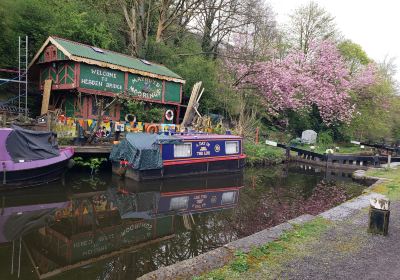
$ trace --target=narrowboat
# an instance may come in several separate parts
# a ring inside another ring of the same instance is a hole
[[[112,169],[115,174],[139,181],[151,179],[158,179],[192,175],[240,172],[244,166],[246,156],[243,152],[243,148],[242,137],[233,135],[188,134],[176,134],[172,135],[137,133],[128,133],[125,139],[118,144],[114,145],[110,155],[112,163]]]
[[[139,218],[150,219],[167,215],[177,215],[181,216],[191,214],[195,214],[213,211],[229,209],[236,207],[238,203],[240,190],[243,186],[243,172],[219,175],[201,176],[179,177],[161,181],[159,180],[149,180],[139,183],[136,188],[136,181],[128,179],[122,180],[113,184],[117,188],[111,188],[107,190],[107,195],[109,199],[113,201],[113,205],[117,207],[122,218]]]
[[[59,179],[61,175],[68,165],[70,160],[74,153],[74,149],[69,147],[61,149],[58,148],[55,134],[51,132],[33,131],[21,128],[17,126],[12,126],[12,128],[0,128],[0,189],[10,189],[38,185],[50,182]]]

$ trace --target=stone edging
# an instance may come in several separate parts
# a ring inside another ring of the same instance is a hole
[[[343,203],[316,216],[305,214],[271,228],[266,229],[243,238],[236,240],[216,249],[207,252],[193,258],[182,261],[166,267],[162,267],[157,270],[148,273],[137,279],[144,280],[149,280],[190,279],[194,276],[222,267],[231,261],[234,257],[235,252],[239,250],[246,253],[250,252],[253,247],[259,247],[273,241],[279,239],[284,232],[293,228],[293,225],[300,225],[313,220],[317,217],[322,217],[328,220],[335,221],[340,221],[345,219],[355,213],[356,211],[369,206],[369,199],[373,197],[381,198],[385,196],[371,191],[373,187],[387,180],[382,178],[365,176],[365,170],[356,170],[352,176],[357,180],[367,180],[375,179],[377,181],[365,190],[363,194],[357,197]]]

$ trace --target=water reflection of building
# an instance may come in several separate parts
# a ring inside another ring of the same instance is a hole
[[[102,191],[87,193],[77,193],[70,195],[67,200],[60,205],[51,207],[47,214],[51,219],[51,223],[40,223],[31,227],[32,231],[22,237],[26,250],[39,278],[43,279],[52,276],[84,266],[92,265],[125,255],[134,255],[136,251],[161,241],[173,239],[176,229],[176,221],[181,215],[184,219],[192,214],[236,207],[238,202],[239,190],[242,186],[242,175],[228,175],[205,178],[191,178],[189,187],[187,179],[159,182],[152,182],[146,185],[121,185]],[[96,268],[101,270],[106,265],[102,264]],[[29,214],[24,211],[19,216]],[[32,218],[31,225],[36,222]]]

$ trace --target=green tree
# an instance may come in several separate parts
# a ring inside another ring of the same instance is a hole
[[[350,73],[354,73],[358,70],[361,65],[366,65],[370,63],[371,61],[364,50],[363,50],[361,46],[355,43],[350,40],[345,40],[338,45],[338,48],[344,58],[348,64]]]

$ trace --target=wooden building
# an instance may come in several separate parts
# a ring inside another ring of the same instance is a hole
[[[111,101],[114,97],[120,97],[125,100],[134,99],[163,104],[164,110],[172,110],[175,116],[179,116],[182,97],[182,87],[185,82],[181,77],[164,66],[144,60],[107,50],[56,37],[50,36],[36,54],[29,66],[30,75],[40,86],[40,90],[44,90],[45,80],[51,88],[49,108],[59,108],[67,118],[73,118],[86,121],[92,119],[96,119],[97,113],[96,99],[100,96]],[[106,118],[115,121],[122,120],[126,117],[121,103],[116,103],[106,111]],[[175,117],[173,122],[177,123],[179,119]]]

